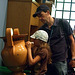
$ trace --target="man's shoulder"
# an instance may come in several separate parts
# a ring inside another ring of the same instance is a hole
[[[69,22],[65,19],[59,19],[60,22],[64,23],[68,23]]]

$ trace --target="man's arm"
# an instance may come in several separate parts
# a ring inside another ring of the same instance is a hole
[[[71,41],[71,42],[70,46],[71,44],[70,48],[71,47],[72,59],[70,62],[70,65],[73,67],[75,67],[75,41],[73,37],[73,35],[70,35],[69,37]]]
[[[75,59],[75,42],[73,36],[74,35],[70,35],[69,37],[71,41],[71,47],[72,59]]]

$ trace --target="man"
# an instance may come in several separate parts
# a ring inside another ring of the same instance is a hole
[[[40,5],[37,9],[35,13],[34,15],[33,13],[33,17],[37,17],[35,16],[39,17],[40,21],[45,24],[39,28],[41,29],[39,30],[45,30],[48,34],[49,37],[48,42],[50,45],[52,53],[52,64],[50,65],[48,65],[48,70],[47,74],[50,75],[66,75],[67,73],[67,46],[65,38],[64,32],[60,26],[59,19],[53,18],[51,17],[49,7],[45,5]],[[71,51],[72,55],[71,66],[73,66],[75,62],[75,45],[73,35],[72,30],[69,24],[66,20],[62,20],[64,28],[66,31],[68,38],[70,38],[71,44],[70,42]]]

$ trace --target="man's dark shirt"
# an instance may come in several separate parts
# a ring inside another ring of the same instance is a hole
[[[49,29],[47,24],[44,24],[41,28],[40,26],[40,30],[44,30],[48,33],[49,37],[48,42],[50,45],[52,53],[52,61],[54,62],[65,61],[67,57],[67,46],[65,38],[64,33],[61,27],[60,28],[59,19],[54,19],[54,23],[51,28],[52,29]],[[66,31],[67,35],[68,36],[72,34],[72,30],[69,24],[66,20],[63,20],[63,24]]]

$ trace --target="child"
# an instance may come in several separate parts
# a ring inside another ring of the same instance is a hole
[[[51,63],[51,56],[50,47],[47,43],[48,39],[48,35],[46,31],[42,30],[38,30],[31,36],[30,36],[33,40],[34,38],[34,46],[36,47],[35,56],[33,59],[32,55],[31,46],[31,42],[29,41],[26,42],[26,46],[28,51],[28,59],[29,65],[34,65],[34,73],[31,75],[45,75],[45,74],[47,71],[47,65],[50,61]]]

